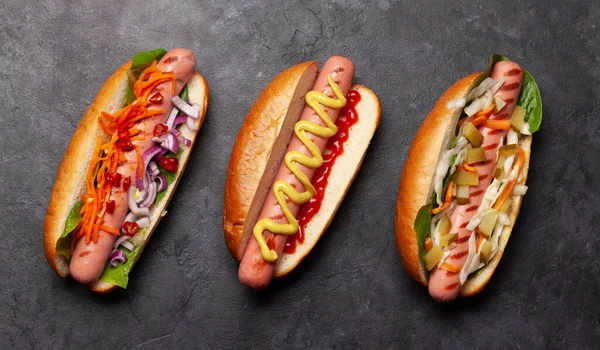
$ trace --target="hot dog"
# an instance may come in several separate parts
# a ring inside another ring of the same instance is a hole
[[[351,60],[336,55],[327,61],[318,75],[316,62],[307,62],[293,67],[281,73],[263,92],[247,117],[232,152],[226,184],[224,222],[225,240],[232,254],[240,260],[239,279],[243,284],[256,289],[266,288],[273,277],[286,275],[307,255],[329,224],[359,167],[379,121],[380,107],[378,99],[372,91],[362,86],[352,85],[354,66]]]
[[[61,276],[72,275],[74,279],[98,292],[107,292],[119,286],[126,287],[128,274],[164,213],[164,209],[171,197],[187,161],[198,130],[203,122],[208,98],[208,90],[204,78],[195,71],[195,55],[188,49],[174,49],[168,52],[160,50],[138,53],[131,62],[126,63],[109,78],[82,119],[68,147],[60,167],[50,201],[44,227],[44,241],[48,262]]]
[[[449,302],[460,296],[470,296],[479,293],[490,279],[501,257],[515,222],[526,187],[525,183],[529,166],[531,133],[538,130],[541,120],[541,99],[537,85],[531,76],[517,64],[495,53],[486,72],[465,77],[456,83],[442,95],[419,129],[412,146],[402,174],[396,209],[396,239],[402,262],[411,276],[428,287],[433,299],[440,302]]]

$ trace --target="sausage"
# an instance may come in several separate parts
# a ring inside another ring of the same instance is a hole
[[[464,228],[477,211],[487,187],[491,184],[495,166],[498,146],[500,141],[506,134],[506,130],[493,130],[482,126],[478,128],[484,137],[481,147],[485,147],[486,162],[474,165],[479,175],[479,185],[470,188],[470,203],[463,205],[458,205],[450,217],[452,227],[450,232],[458,232],[456,246],[452,249],[446,262],[461,268],[465,262],[469,251],[468,242],[472,232]],[[493,115],[489,119],[503,120],[510,119],[520,93],[523,76],[523,72],[519,65],[510,61],[502,61],[495,64],[491,76],[496,82],[504,75],[505,82],[495,96],[500,96],[507,104],[497,115]],[[445,302],[453,300],[458,296],[460,287],[459,274],[435,267],[430,276],[429,283],[429,293],[435,300]]]
[[[276,263],[268,263],[262,257],[259,246],[253,235],[249,241],[242,259],[239,270],[239,279],[243,284],[256,289],[263,289],[269,284],[274,274]],[[317,78],[313,90],[322,92],[329,97],[336,98],[327,80],[329,75],[337,83],[345,96],[348,92],[354,76],[354,65],[350,59],[339,56],[335,56],[328,59]],[[287,223],[282,211],[278,204],[272,191],[270,191],[258,219],[269,218],[278,223]],[[304,192],[304,187],[286,166],[285,162],[282,162],[274,181],[282,180],[287,182],[299,192]],[[264,235],[270,248],[275,250],[280,257],[287,240],[287,235],[275,235],[265,230]],[[325,125],[310,106],[305,105],[300,120],[308,120],[325,127]],[[310,155],[303,143],[294,135],[288,147],[287,152],[297,150]],[[328,139],[309,134],[316,146],[323,152]],[[298,164],[301,171],[311,180],[316,170]],[[340,110],[325,108],[325,111],[335,124]],[[301,207],[288,200],[288,206],[295,217]]]
[[[98,280],[108,260],[117,236],[103,231],[99,230],[97,243],[86,244],[84,239],[80,239],[76,244],[70,263],[70,272],[74,279],[81,283],[90,283]],[[156,116],[141,120],[135,127],[142,130],[143,140],[132,141],[133,144],[142,154],[155,143],[151,140],[154,128],[157,124],[166,122],[169,113],[173,107],[171,100],[173,96],[172,91],[172,81],[167,81],[158,85],[152,92],[160,92],[163,97],[162,102],[150,105],[147,110],[160,109],[166,111]],[[180,48],[176,48],[168,52],[158,63],[158,68],[165,72],[173,72],[176,78],[175,95],[179,94],[195,70],[195,57],[192,51]],[[120,187],[112,189],[111,200],[115,200],[115,208],[113,213],[105,213],[103,221],[103,225],[119,230],[124,223],[125,217],[129,210],[127,200],[127,192]],[[127,160],[117,167],[117,171],[124,178],[130,177],[134,185],[138,160],[136,151],[130,151],[125,153]]]

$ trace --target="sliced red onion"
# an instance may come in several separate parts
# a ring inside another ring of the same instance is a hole
[[[170,113],[166,122],[168,129],[172,129],[173,127],[173,125],[178,113],[178,109],[177,108],[173,108]]]
[[[190,118],[187,119],[186,124],[189,129],[193,131],[198,130],[199,126],[197,122],[198,121],[198,117],[200,110],[200,106],[194,103],[193,110],[194,115],[190,115]]]
[[[179,149],[179,144],[176,136],[172,133],[168,133],[166,138],[164,142],[161,143],[161,147],[162,147],[174,153],[178,153]]]
[[[152,176],[156,176],[161,173],[160,172],[156,163],[157,162],[151,161],[148,166],[149,172]]]
[[[132,212],[129,212],[125,218],[124,222],[133,222],[137,221],[138,217],[137,215]],[[124,233],[122,230],[120,231]]]
[[[190,147],[191,145],[191,140],[188,139],[182,136],[180,136],[177,138],[180,143],[183,143],[186,147]]]
[[[142,177],[136,176],[136,184],[138,188],[142,189],[146,188],[145,187],[143,182],[146,169],[150,161],[154,157],[162,150],[160,146],[156,145],[154,145],[144,152],[143,156],[142,154],[143,168]],[[135,175],[139,174],[139,169],[138,168],[138,173]],[[138,164],[139,168],[140,164]]]
[[[161,151],[153,157],[153,161],[158,162],[162,156],[164,156],[167,152],[167,150],[161,147]]]
[[[122,250],[116,249],[112,251],[110,258],[110,263],[112,267],[116,267],[119,263],[125,263],[127,262],[127,258],[125,254]]]
[[[116,249],[120,246],[122,246],[130,251],[133,251],[135,248],[135,246],[130,242],[127,240],[131,237],[124,235],[123,235],[117,239],[114,245],[114,249]]]
[[[163,142],[166,138],[166,135],[166,134],[159,137],[153,137],[150,139],[154,142],[159,143]]]
[[[136,203],[137,203],[139,207],[139,204],[147,197],[148,191],[146,190],[141,190],[139,193],[139,195],[136,199]]]
[[[178,109],[185,114],[195,119],[197,119],[200,108],[200,106],[196,104],[192,105],[189,104],[184,101],[178,96],[174,96],[171,101],[175,106]]]
[[[148,189],[148,193],[146,199],[138,205],[142,208],[147,208],[151,206],[155,200],[157,193],[157,185],[155,181],[153,181],[149,184]]]
[[[150,221],[149,217],[143,217],[139,219],[136,222],[140,228],[145,228],[149,226],[150,225]]]
[[[135,195],[137,188],[134,186],[130,186],[128,193],[128,204],[130,211],[136,215],[141,216],[149,216],[150,213],[148,208],[139,208],[137,204],[135,199]]]
[[[155,179],[158,180],[159,180],[158,192],[161,192],[167,189],[167,182],[166,177],[162,174],[158,174]]]
[[[186,121],[188,117],[185,115],[180,115],[179,117],[178,115],[173,124],[173,127],[175,128],[179,125],[185,122],[187,122]],[[173,130],[177,130],[178,129],[173,129]]]

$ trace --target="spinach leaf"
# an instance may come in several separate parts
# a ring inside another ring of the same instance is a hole
[[[431,221],[433,216],[431,212],[432,208],[432,201],[429,204],[422,206],[417,215],[414,223],[414,227],[416,234],[417,238],[417,242],[419,253],[419,259],[421,259],[421,263],[423,264],[422,260],[427,252],[425,246],[425,242],[426,238],[430,236],[430,227]]]
[[[70,247],[72,238],[71,234],[81,221],[83,216],[79,213],[83,205],[83,201],[80,200],[76,203],[68,214],[63,233],[57,242],[56,250],[59,254],[64,255],[68,260],[71,256]]]
[[[115,267],[111,267],[109,260],[107,263],[104,270],[100,276],[100,280],[111,284],[116,285],[122,288],[127,288],[128,282],[128,276],[133,266],[136,257],[140,252],[141,245],[130,251],[122,247],[120,249],[124,251],[125,255],[127,258],[127,262],[119,264]],[[141,229],[137,234],[145,234],[146,229]]]
[[[179,96],[184,102],[189,103],[189,95],[188,86],[186,83],[182,89],[182,90]]]
[[[123,99],[123,104],[122,106],[124,107],[135,101],[136,97],[130,85],[128,85],[126,89],[126,91],[125,95]]]
[[[167,52],[164,48],[160,48],[155,50],[141,52],[137,52],[132,59],[132,63],[130,69],[130,80],[133,81],[137,80],[142,71],[151,65],[153,61],[157,61],[161,59]]]
[[[542,118],[542,102],[540,92],[534,79],[529,72],[524,71],[523,82],[521,93],[517,104],[527,110],[526,111],[525,121],[529,123],[531,133],[536,132],[540,126]]]

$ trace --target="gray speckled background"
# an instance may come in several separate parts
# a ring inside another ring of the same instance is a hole
[[[186,1],[91,1],[5,0],[0,2],[0,207],[0,349],[13,348],[363,348],[595,348],[600,340],[600,229],[600,175],[600,109],[600,4],[596,1],[437,1],[317,2],[244,1],[238,2],[208,1],[196,4]],[[138,50],[182,46],[194,49],[198,58],[197,69],[207,78],[211,93],[207,120],[170,210],[132,274],[129,288],[106,296],[94,295],[72,280],[59,278],[47,265],[42,246],[42,225],[55,174],[68,142],[85,110],[108,75]],[[509,56],[531,72],[540,86],[544,103],[544,122],[534,138],[528,193],[505,256],[488,287],[477,297],[447,305],[433,304],[426,290],[410,279],[400,264],[393,236],[394,208],[400,173],[415,131],[439,95],[454,81],[471,72],[484,69],[493,50]],[[332,54],[348,55],[356,62],[356,81],[372,88],[381,98],[384,114],[363,166],[330,228],[311,255],[293,274],[260,294],[242,287],[237,281],[237,265],[223,244],[221,219],[223,190],[230,151],[244,116],[264,86],[282,69],[309,58],[322,62]]]

